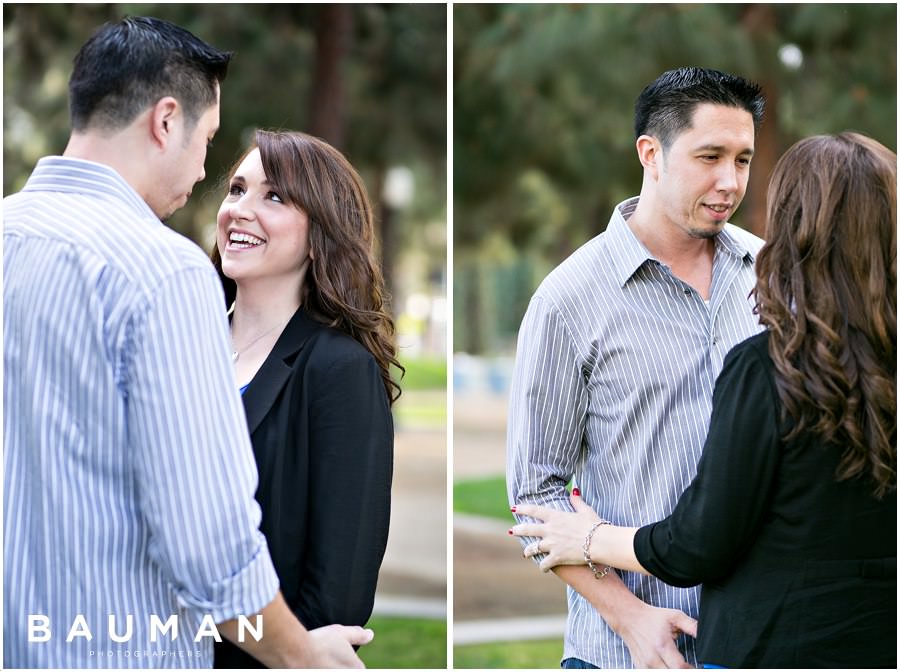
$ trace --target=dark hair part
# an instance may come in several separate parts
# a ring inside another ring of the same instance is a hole
[[[265,176],[285,202],[303,211],[308,218],[311,261],[304,282],[306,289],[301,301],[306,312],[319,321],[345,332],[365,347],[377,361],[388,398],[392,404],[400,395],[400,387],[390,376],[390,366],[405,371],[396,358],[393,321],[387,310],[383,279],[374,251],[375,239],[373,210],[362,179],[344,156],[336,149],[320,139],[298,132],[257,130],[253,144],[233,166],[228,177],[229,182],[245,157],[258,146]],[[210,255],[223,283],[227,306],[235,300],[237,284],[222,273],[220,255],[217,248]]]
[[[845,448],[835,476],[839,481],[863,475],[872,478],[876,498],[896,489],[896,328],[896,257],[897,229],[896,155],[876,141],[856,133],[847,132],[834,136],[815,136],[798,142],[788,150],[775,166],[767,196],[768,240],[757,257],[758,282],[754,292],[760,321],[770,329],[770,353],[775,365],[775,380],[786,418],[794,421],[786,439],[806,429]]]
[[[664,149],[668,149],[681,132],[690,128],[694,111],[698,104],[709,103],[744,109],[752,115],[755,128],[761,123],[764,109],[764,100],[760,87],[756,84],[737,76],[715,70],[692,67],[686,67],[665,72],[643,90],[635,102],[635,138],[645,135],[652,135],[659,139]]]
[[[74,59],[74,67],[69,83],[71,125],[76,132],[91,128],[113,131],[126,127],[142,112],[165,96],[173,96],[182,106],[189,126],[194,125],[204,111],[216,102],[216,85],[225,79],[232,53],[219,51],[179,26],[156,18],[140,17],[127,17],[117,23],[106,23],[85,43]]]

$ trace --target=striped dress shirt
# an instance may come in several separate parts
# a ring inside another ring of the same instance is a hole
[[[131,187],[109,166],[52,156],[40,161],[22,192],[4,199],[4,649],[5,667],[212,667],[212,648],[209,624],[256,613],[274,597],[278,583],[265,540],[258,530],[261,512],[253,497],[258,477],[232,368],[221,284],[203,251],[164,225]],[[160,633],[151,616],[178,629]]]
[[[730,347],[761,330],[748,295],[755,282],[754,257],[763,241],[730,224],[717,236],[709,303],[649,253],[626,223],[639,202],[634,198],[617,205],[606,231],[582,246],[544,280],[531,300],[520,330],[508,416],[507,467],[509,503],[533,503],[571,511],[565,486],[573,478],[587,503],[616,525],[640,526],[666,517],[694,476],[707,429],[715,380]],[[568,587],[568,616],[563,658],[576,657],[603,668],[632,667],[629,650],[586,599]],[[639,599],[657,606],[682,610],[696,619],[698,613],[698,589],[675,589],[652,577],[620,571],[624,583]],[[681,637],[678,644],[687,661],[696,665],[693,639]]]

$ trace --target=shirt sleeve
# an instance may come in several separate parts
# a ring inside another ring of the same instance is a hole
[[[570,333],[557,311],[541,297],[533,297],[521,325],[510,393],[507,438],[507,487],[510,504],[537,504],[567,511],[573,510],[565,487],[573,475],[581,454],[587,410],[587,391],[577,352]],[[535,539],[519,537],[523,546]],[[531,521],[528,517],[516,515],[518,522]]]
[[[364,626],[372,612],[379,570],[386,548],[390,519],[390,498],[393,464],[393,422],[379,367],[371,356],[355,348],[320,370],[310,366],[308,387],[313,393],[310,414],[309,503],[308,537],[304,541],[304,567],[298,595],[298,615],[309,629],[335,623]]]
[[[264,537],[258,530],[261,514],[254,497],[257,473],[234,373],[229,366],[226,317],[217,307],[223,305],[221,289],[212,270],[196,268],[183,271],[161,282],[134,326],[131,357],[126,382],[129,449],[134,450],[134,479],[143,518],[149,529],[149,552],[175,588],[180,604],[211,615],[216,623],[244,614],[254,614],[273,599],[279,585]]]
[[[722,372],[716,383],[709,431],[694,480],[680,498],[672,514],[666,519],[639,529],[635,535],[634,548],[637,558],[646,569],[670,585],[684,587],[712,581],[727,575],[754,541],[768,507],[779,460],[780,434],[775,390],[762,353],[745,344],[737,346],[726,358]]]

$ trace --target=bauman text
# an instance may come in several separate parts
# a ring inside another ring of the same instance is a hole
[[[172,615],[164,622],[155,614],[150,614],[149,619],[150,642],[155,644],[160,636],[164,636],[168,633],[172,642],[178,638],[178,615]],[[41,614],[28,614],[28,642],[46,642],[51,640],[52,636],[49,617]],[[255,614],[255,628],[246,616],[238,615],[238,642],[244,642],[246,632],[256,641],[260,641],[263,635],[263,619],[261,614]],[[118,634],[116,615],[110,614],[107,620],[107,630],[110,640],[121,643],[132,640],[134,619],[132,614],[125,615],[125,634]],[[84,616],[79,613],[73,620],[65,640],[70,643],[76,637],[82,637],[89,641],[93,640],[93,635]],[[212,637],[218,642],[223,641],[210,614],[203,617],[192,641],[198,642],[205,637]]]

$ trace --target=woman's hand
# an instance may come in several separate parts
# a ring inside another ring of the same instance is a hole
[[[586,564],[583,548],[586,537],[595,523],[601,518],[574,491],[570,499],[575,509],[574,512],[559,511],[543,506],[523,504],[513,507],[513,512],[543,521],[536,523],[520,523],[511,528],[510,533],[517,536],[540,538],[524,548],[524,557],[531,557],[542,553],[547,555],[540,563],[540,569],[545,572],[558,565],[573,565]]]

